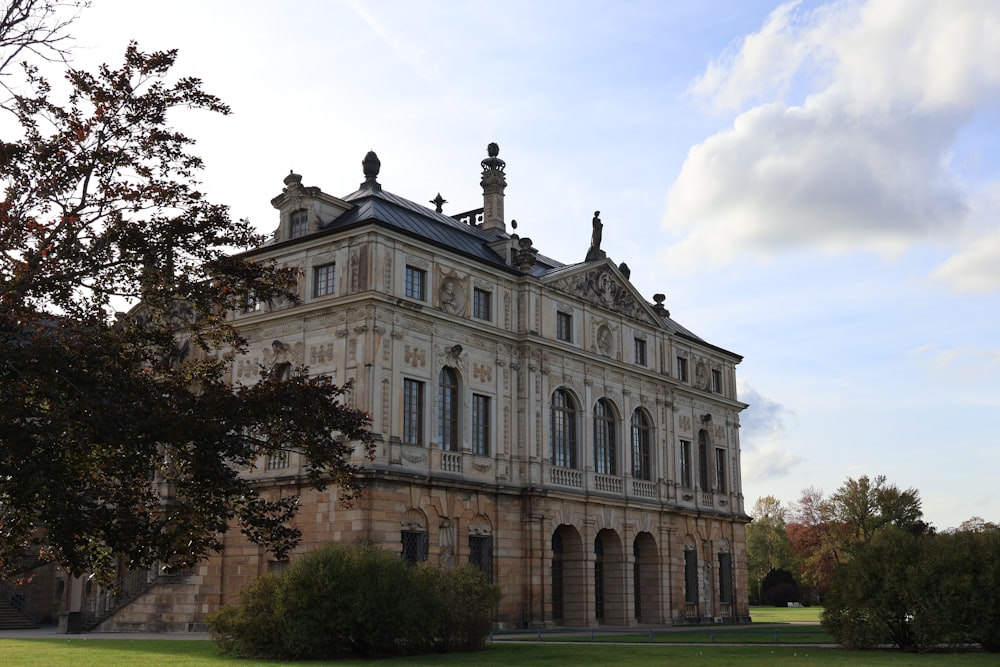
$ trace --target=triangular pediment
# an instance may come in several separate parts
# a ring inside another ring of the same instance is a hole
[[[662,325],[650,306],[609,260],[599,262],[591,262],[563,267],[552,272],[542,278],[542,282],[555,290],[608,310],[621,314],[633,320],[654,325]]]

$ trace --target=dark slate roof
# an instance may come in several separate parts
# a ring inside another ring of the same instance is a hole
[[[506,233],[495,230],[487,230],[464,223],[386,191],[366,187],[343,198],[346,202],[353,203],[353,207],[324,227],[323,231],[332,230],[360,223],[371,222],[381,223],[409,235],[414,236],[485,262],[515,272],[515,268],[508,265],[488,244],[509,237]]]

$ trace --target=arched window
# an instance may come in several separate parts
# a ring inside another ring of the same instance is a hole
[[[595,471],[601,474],[616,475],[617,469],[616,424],[614,410],[610,402],[605,399],[599,399],[595,405],[594,412],[594,449]]]
[[[576,453],[577,443],[577,410],[574,400],[566,389],[558,389],[553,393],[551,407],[551,454],[552,464],[560,467],[577,468],[577,457]]]
[[[651,429],[650,422],[643,410],[637,409],[633,412],[631,423],[632,474],[635,479],[648,480],[652,478],[650,450]]]
[[[443,367],[439,376],[439,407],[438,430],[441,448],[448,451],[459,451],[459,430],[458,426],[459,402],[458,380],[454,371],[448,367]]]

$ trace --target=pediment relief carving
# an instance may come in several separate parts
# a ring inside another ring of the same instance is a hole
[[[620,281],[609,265],[602,265],[592,269],[552,281],[551,286],[556,290],[573,295],[599,306],[622,314],[631,319],[651,324],[655,324],[647,312],[647,305],[636,297],[634,290],[628,285]]]

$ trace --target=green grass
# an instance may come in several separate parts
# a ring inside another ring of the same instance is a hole
[[[653,631],[652,643],[671,643],[676,644],[693,643],[716,644],[832,644],[837,642],[818,625],[778,627],[756,627],[743,625],[739,626],[710,626],[686,627],[664,631]],[[650,643],[650,632],[624,631],[604,630],[572,632],[550,631],[539,634],[530,632],[498,635],[507,641],[537,641],[554,642],[578,641],[583,642]]]
[[[597,645],[499,644],[478,653],[422,656],[379,661],[353,661],[290,663],[232,659],[220,656],[214,644],[206,641],[176,640],[80,639],[0,639],[0,656],[5,667],[57,667],[63,665],[78,667],[111,667],[140,665],[144,667],[274,667],[280,665],[329,665],[339,667],[374,667],[402,665],[428,666],[437,665],[449,666],[470,665],[496,667],[509,665],[540,664],[553,667],[587,665],[620,665],[638,667],[650,667],[673,663],[694,667],[777,665],[859,666],[934,666],[983,667],[996,665],[998,656],[982,653],[911,655],[897,652],[849,652],[836,649],[808,649],[774,646],[682,646],[658,645],[607,646]]]
[[[752,606],[749,611],[754,623],[798,623],[811,622],[818,623],[823,608],[818,606],[810,607],[791,607]]]

